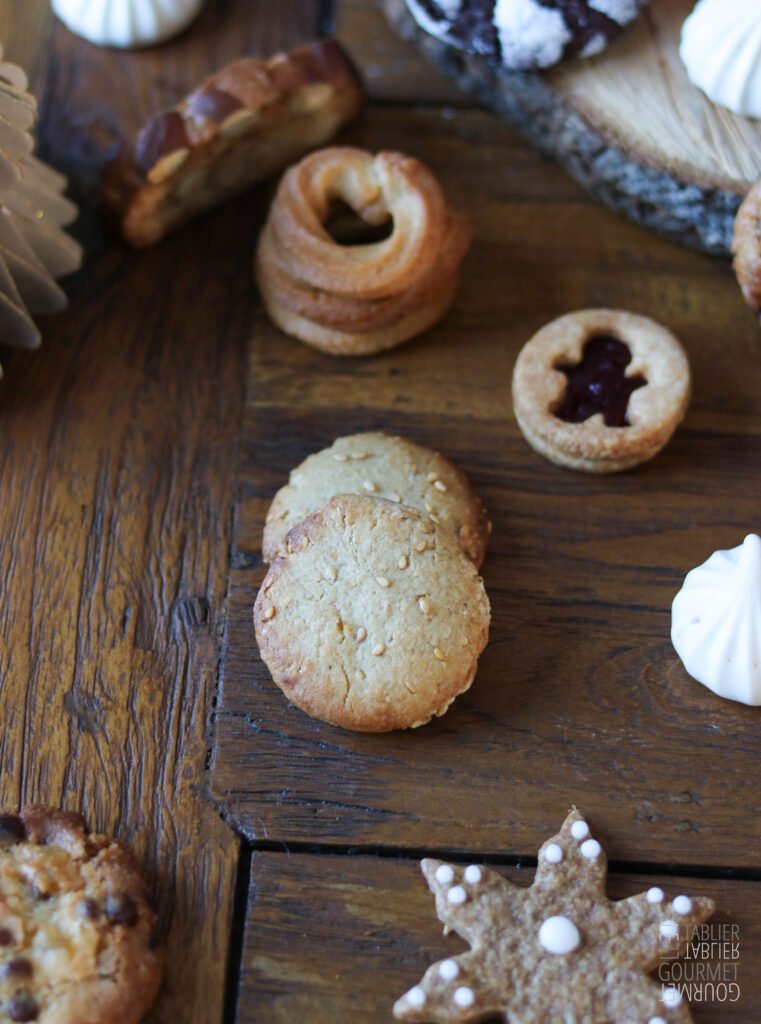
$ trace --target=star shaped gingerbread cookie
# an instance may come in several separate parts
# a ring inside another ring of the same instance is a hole
[[[678,895],[670,901],[659,887],[621,901],[610,901],[605,894],[607,860],[581,814],[572,809],[558,834],[541,847],[534,884],[528,888],[517,887],[487,868],[474,865],[462,868],[427,858],[421,867],[436,900],[437,913],[448,931],[455,931],[472,946],[469,951],[431,966],[420,982],[397,1001],[393,1009],[397,1019],[424,1022],[473,1022],[499,1016],[513,1024],[687,1024],[693,1019],[678,990],[663,986],[647,975],[662,960],[684,955],[694,928],[709,918],[714,910],[713,900]]]

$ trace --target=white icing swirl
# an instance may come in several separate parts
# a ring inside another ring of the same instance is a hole
[[[739,114],[752,117],[761,117],[761,3],[757,0],[701,0],[684,23],[681,36],[680,55],[691,81],[714,102]]]
[[[750,534],[741,546],[728,550],[715,552],[706,562],[689,572],[672,605],[672,642],[688,673],[720,696],[753,706],[761,706],[761,537]]]
[[[52,0],[53,10],[72,32],[98,45],[128,48],[152,45],[166,40],[182,31],[197,16],[205,0]]]

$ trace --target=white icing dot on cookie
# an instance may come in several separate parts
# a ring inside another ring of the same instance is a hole
[[[689,914],[692,910],[692,901],[685,895],[678,895],[673,902],[673,907],[676,912],[681,915]]]
[[[426,994],[422,987],[418,986],[415,986],[406,993],[406,1000],[411,1007],[420,1008],[426,1003]]]
[[[565,955],[577,949],[581,941],[579,931],[573,922],[566,917],[558,915],[551,917],[544,921],[539,930],[539,942],[546,951],[558,955]]]
[[[469,865],[464,872],[464,880],[469,884],[474,885],[480,882],[482,878],[482,870],[476,865]]]
[[[571,829],[571,833],[574,838],[578,840],[584,840],[589,834],[589,826],[583,819],[579,819],[572,824]]]
[[[660,923],[659,931],[661,938],[671,940],[678,936],[679,930],[677,923],[672,920],[666,920]]]
[[[601,845],[597,840],[589,839],[582,843],[580,849],[581,855],[590,860],[594,860],[598,858],[601,852]]]
[[[563,859],[563,851],[559,844],[551,843],[545,848],[544,856],[547,861],[554,864],[560,863]]]
[[[678,988],[669,985],[663,992],[662,998],[663,1004],[669,1008],[676,1008],[682,1003],[682,995]]]
[[[462,1008],[468,1008],[474,1005],[475,999],[475,995],[472,989],[466,986],[461,986],[455,990],[454,997],[454,1001],[456,1005]]]
[[[459,966],[454,960],[448,959],[449,960],[442,961],[439,966],[439,974],[443,980],[450,981],[456,978],[459,974]]]
[[[665,897],[662,889],[658,887],[652,887],[647,891],[646,897],[649,904],[658,904],[662,903]]]
[[[463,904],[467,898],[467,892],[463,887],[458,885],[453,887],[449,890],[448,897],[449,902],[455,905]]]
[[[436,881],[443,885],[450,884],[454,878],[454,871],[451,866],[443,864],[438,867],[435,873]]]

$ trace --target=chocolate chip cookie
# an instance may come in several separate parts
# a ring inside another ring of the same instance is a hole
[[[26,1022],[35,1020],[41,1024],[136,1024],[154,1000],[162,977],[162,959],[155,941],[156,916],[147,900],[145,887],[132,852],[118,841],[88,832],[80,814],[27,805],[21,813],[0,813],[0,1021]]]

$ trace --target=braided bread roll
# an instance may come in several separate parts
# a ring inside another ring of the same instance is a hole
[[[459,279],[459,268],[473,235],[466,217],[448,206],[441,188],[431,172],[418,161],[399,153],[381,152],[375,156],[361,149],[333,147],[316,152],[289,170],[282,179],[259,243],[254,271],[269,316],[282,330],[317,348],[335,355],[364,355],[390,348],[424,331],[441,318],[453,302]],[[392,224],[391,235],[381,241],[351,246],[336,243],[326,226],[337,201],[345,203],[368,225]]]

